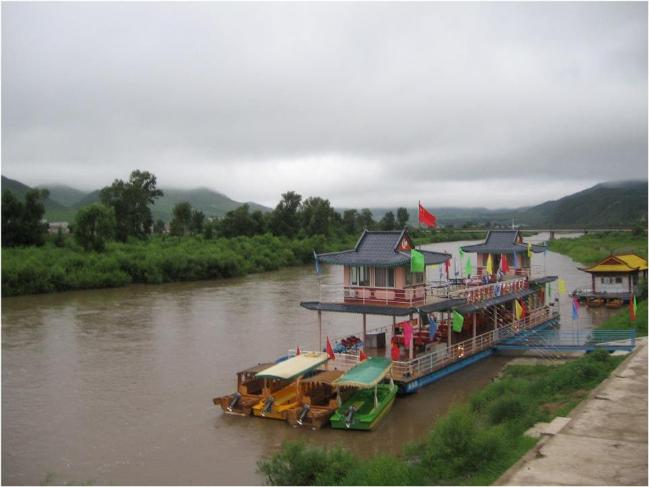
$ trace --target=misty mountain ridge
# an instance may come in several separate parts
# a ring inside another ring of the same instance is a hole
[[[427,207],[429,211],[436,215],[440,226],[452,225],[459,226],[469,223],[480,225],[487,223],[505,225],[515,224],[524,226],[571,227],[611,227],[628,226],[647,222],[647,180],[625,180],[599,183],[592,187],[556,200],[547,201],[538,205],[509,209],[490,209],[482,207]],[[178,203],[186,201],[209,217],[220,217],[244,204],[236,201],[217,191],[204,187],[191,189],[161,188],[164,194],[152,207],[153,218],[171,221],[173,208]],[[85,192],[64,184],[50,184],[38,186],[50,190],[50,196],[45,200],[46,218],[52,221],[72,221],[79,208],[99,201],[100,190]],[[2,190],[10,190],[22,199],[30,187],[2,175]],[[370,208],[376,221],[380,220],[388,210],[396,214],[396,208]],[[272,211],[268,207],[252,202],[247,202],[251,210]],[[411,224],[416,224],[418,217],[417,208],[408,208]],[[341,214],[346,208],[336,208]]]

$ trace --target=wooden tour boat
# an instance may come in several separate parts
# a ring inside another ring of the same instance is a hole
[[[224,413],[229,415],[246,416],[250,415],[252,411],[252,407],[259,402],[262,397],[264,382],[262,379],[256,377],[257,373],[262,371],[272,366],[272,363],[263,363],[237,373],[237,393],[214,398],[213,402],[216,406],[220,405]],[[287,382],[278,381],[274,384],[275,390],[286,386]]]
[[[307,427],[313,429],[319,429],[328,423],[330,417],[339,406],[337,399],[336,389],[332,383],[341,376],[344,375],[342,371],[335,370],[331,371],[321,371],[310,377],[300,380],[298,383],[297,406],[287,410],[286,417],[289,424],[293,426]]]
[[[306,352],[283,361],[258,373],[256,377],[264,380],[263,392],[260,400],[252,408],[253,415],[260,417],[285,420],[288,411],[298,406],[298,384],[301,377],[323,365],[328,361],[328,354],[321,352]],[[273,386],[277,382],[289,383],[279,390]]]
[[[370,357],[354,367],[333,383],[339,388],[345,387],[354,387],[359,389],[345,401],[330,418],[331,427],[339,429],[372,430],[390,410],[394,402],[398,388],[391,380],[389,384],[380,384],[391,369],[391,361],[383,357]]]
[[[597,308],[601,307],[604,303],[604,299],[600,298],[592,298],[587,301],[587,303],[588,307],[593,308]]]

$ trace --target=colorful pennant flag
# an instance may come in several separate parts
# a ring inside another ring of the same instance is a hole
[[[298,345],[296,349],[296,356],[301,354],[301,351],[299,345]]]
[[[470,255],[467,259],[465,267],[465,272],[469,277],[472,273],[472,266],[471,259]]]
[[[559,279],[558,282],[559,293],[561,294],[565,294],[566,292],[566,284],[564,280],[563,279]]]
[[[367,355],[365,353],[363,349],[361,349],[359,355],[359,361],[361,361],[361,362],[367,359]]]
[[[451,259],[449,257],[449,259],[445,261],[444,266],[445,264],[445,271],[448,279],[449,274],[450,264]]]
[[[335,360],[335,355],[333,351],[333,349],[329,340],[329,338],[327,335],[326,344],[326,353],[327,353],[330,360]]]
[[[419,223],[423,223],[429,227],[436,228],[436,217],[425,209],[419,201],[418,215],[419,219]]]
[[[517,299],[513,302],[515,302],[515,314],[516,320],[520,320],[523,316],[524,311],[523,308],[520,303]]]
[[[399,361],[400,359],[400,350],[398,346],[394,343],[392,343],[391,352],[391,359],[394,361]]]
[[[517,256],[517,252],[514,252],[513,263],[513,265],[515,269],[520,268],[518,254]]]
[[[487,266],[487,272],[489,275],[493,275],[494,274],[493,269],[493,262],[492,255],[490,254],[488,254],[487,263],[486,268]]]
[[[465,258],[464,257],[465,253],[462,247],[459,248],[459,253],[461,261]]]
[[[532,258],[532,253],[533,255],[532,249],[532,245],[529,241],[528,243],[527,254],[530,259]]]
[[[410,252],[411,256],[411,269],[410,267],[411,272],[425,272],[425,266],[424,255],[420,252],[413,248]]]
[[[463,328],[464,319],[463,315],[454,310],[453,309],[452,318],[452,330],[455,332],[461,332]]]
[[[547,288],[547,293],[548,299],[551,299],[552,295],[552,288],[551,283],[548,283],[546,284]]]
[[[405,348],[410,349],[411,342],[413,335],[413,330],[412,326],[409,322],[405,322],[403,326],[404,338],[404,342]]]
[[[629,310],[630,318],[631,322],[636,320],[637,310],[637,304],[636,297],[632,295],[632,299],[630,299],[629,304]]]
[[[579,303],[577,298],[576,297],[572,299],[572,320],[578,320],[579,318]]]
[[[509,271],[509,267],[506,254],[502,254],[501,257],[500,266],[501,270],[503,273],[507,273]]]

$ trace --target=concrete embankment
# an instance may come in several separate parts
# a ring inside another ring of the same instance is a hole
[[[647,338],[638,340],[636,350],[566,418],[556,418],[552,423],[533,428],[533,432],[541,435],[541,441],[497,481],[497,485],[647,485],[648,430],[647,425],[648,398],[647,394],[648,376]]]

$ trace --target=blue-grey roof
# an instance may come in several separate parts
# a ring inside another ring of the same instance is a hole
[[[517,243],[519,235],[519,230],[492,230],[488,232],[485,242],[480,244],[464,246],[462,248],[464,252],[473,253],[497,253],[510,254],[527,252],[528,245],[524,243]],[[531,244],[532,252],[537,253],[544,252],[545,246]]]
[[[405,229],[401,231],[371,231],[365,230],[359,239],[354,249],[339,252],[316,254],[319,261],[324,263],[338,265],[366,265],[378,267],[396,267],[410,264],[410,251],[399,250],[398,245],[404,237],[410,239]],[[424,260],[426,265],[440,264],[451,258],[450,254],[421,250],[417,250],[424,255]]]

